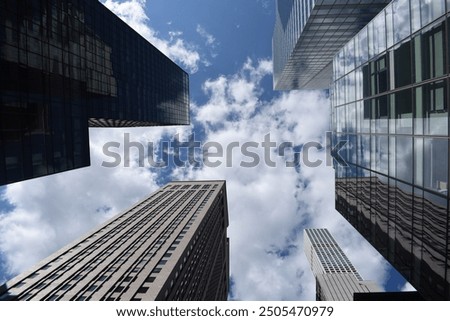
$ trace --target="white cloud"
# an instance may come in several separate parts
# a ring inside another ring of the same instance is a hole
[[[105,0],[103,4],[156,47],[162,52],[176,62],[181,64],[191,73],[196,73],[202,61],[200,55],[193,46],[179,37],[183,34],[175,31],[169,34],[169,40],[161,38],[155,30],[151,28],[148,22],[149,18],[145,11],[146,0],[129,0],[125,1]]]
[[[211,34],[206,31],[204,27],[199,24],[198,23],[196,30],[199,35],[205,40],[206,44],[210,46],[214,46],[216,41],[215,37]]]

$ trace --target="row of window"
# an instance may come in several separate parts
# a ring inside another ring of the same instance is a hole
[[[448,160],[449,142],[448,138],[430,138],[402,136],[374,135],[349,135],[345,136],[341,136],[337,139],[347,141],[345,149],[339,155],[349,164],[353,164],[366,169],[398,179],[410,184],[433,191],[444,197],[448,196],[448,184],[449,164]],[[348,168],[339,166],[335,169],[340,178],[343,175],[350,175],[354,177],[362,173],[354,173],[348,172]]]
[[[402,41],[406,38],[440,17],[450,10],[450,2],[445,0],[393,0],[387,7],[364,28],[337,54],[334,60],[334,79],[337,79],[358,67],[361,66],[371,59]]]
[[[448,136],[448,93],[450,89],[448,80],[439,80],[441,81],[432,82],[409,89],[405,89],[394,93],[340,106],[333,109],[332,127],[333,131],[341,133],[364,133],[422,135]]]
[[[433,26],[433,28],[422,32],[402,44],[397,46],[368,63],[350,72],[345,76],[335,81],[333,91],[333,107],[378,95],[407,86],[429,80],[442,77],[450,72],[450,66],[448,66],[448,57],[449,51],[446,45],[447,39],[445,29],[446,23],[444,22]]]

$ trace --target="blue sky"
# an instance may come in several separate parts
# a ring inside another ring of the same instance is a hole
[[[249,159],[237,152],[231,156],[232,166],[171,168],[159,169],[138,167],[137,155],[132,154],[132,167],[104,168],[101,163],[108,160],[102,152],[103,145],[109,141],[123,142],[125,132],[135,141],[160,143],[178,134],[183,140],[193,133],[204,142],[214,141],[226,146],[236,141],[241,145],[249,140],[260,144],[268,133],[276,143],[289,142],[299,146],[311,141],[323,142],[328,125],[329,102],[323,92],[273,92],[271,74],[271,43],[274,20],[274,1],[264,0],[140,0],[120,1],[106,0],[104,4],[190,73],[191,126],[160,128],[90,129],[91,167],[9,185],[0,189],[0,281],[19,273],[51,253],[137,201],[169,180],[192,179],[227,179],[230,222],[232,300],[314,300],[315,284],[302,248],[304,227],[328,227],[364,278],[378,281],[389,290],[400,290],[406,283],[334,209],[334,171],[328,166],[291,168],[285,166],[286,160],[272,150],[271,157],[276,163],[275,168],[262,163],[253,168],[243,168],[240,163]],[[263,160],[265,151],[260,148],[254,150]],[[324,159],[324,151],[318,151],[313,157]]]

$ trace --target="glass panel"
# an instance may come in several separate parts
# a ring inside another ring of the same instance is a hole
[[[422,0],[420,1],[421,9],[420,7],[421,12],[422,26],[424,26],[436,19],[440,16],[445,13],[445,4],[444,0]],[[414,2],[416,1],[411,1]]]
[[[375,105],[376,109],[375,113],[375,119],[376,133],[382,133],[387,134],[388,132],[388,121],[389,115],[388,96],[381,96],[383,97],[376,98],[375,101]]]
[[[388,136],[380,135],[376,137],[376,151],[375,149],[376,155],[376,170],[381,173],[388,175],[389,154],[388,143]]]
[[[348,132],[356,132],[356,107],[355,103],[353,103],[346,106],[347,110],[347,120]]]
[[[396,138],[391,136],[389,136],[389,176],[392,177],[396,177]]]
[[[362,116],[361,121],[361,131],[365,133],[369,133],[370,131],[371,108],[370,103],[371,105],[371,100],[365,100],[363,103],[363,111],[361,115]]]
[[[395,98],[394,106],[391,105],[391,108],[394,108],[394,111],[396,119],[396,134],[412,134],[412,107],[411,90],[404,90],[393,94]]]
[[[361,68],[360,68],[355,71],[355,76],[356,94],[356,100],[359,100],[363,98],[363,73]]]
[[[423,89],[422,87],[418,87],[414,89],[415,103],[414,127],[414,133],[417,135],[422,135],[423,133],[424,116],[423,99]]]
[[[438,192],[444,195],[447,195],[448,185],[448,140],[439,138],[424,138],[424,187]]]
[[[426,79],[438,77],[444,75],[444,59],[445,55],[443,26],[441,25],[427,32],[422,35],[422,63],[424,81]]]
[[[396,119],[395,100],[395,95],[389,95],[389,133],[394,134],[395,134],[396,128]]]
[[[448,116],[446,92],[446,81],[440,81],[434,83],[428,84],[423,86],[423,98],[422,102],[424,107],[424,128],[425,134],[438,135],[448,135]]]
[[[370,96],[370,67],[369,65],[365,65],[362,67],[363,79],[363,98]]]
[[[345,72],[347,73],[355,69],[355,43],[353,38],[347,45],[346,47],[345,54]]]
[[[414,163],[414,183],[419,186],[423,186],[423,159],[424,155],[423,146],[423,138],[415,138],[414,141],[414,156],[415,154]]]
[[[415,0],[416,1],[411,1],[411,15],[412,33],[413,33],[417,31],[421,28],[421,17],[420,6],[420,2]]]
[[[386,30],[387,44],[387,48],[389,48],[393,46],[394,42],[394,36],[393,23],[392,4],[391,4],[387,6],[385,10],[386,16]]]
[[[357,57],[357,61],[358,65],[362,65],[368,61],[368,42],[367,31],[367,27],[366,27],[358,34],[357,43],[359,56]]]
[[[360,165],[365,168],[370,168],[370,136],[368,135],[359,135],[358,137],[359,141],[358,158]]]
[[[409,0],[394,0],[393,3],[394,30],[394,42],[396,43],[404,39],[410,35],[410,15]]]
[[[396,178],[407,182],[412,183],[413,158],[412,139],[411,137],[398,136],[396,139]]]
[[[346,102],[348,103],[350,102],[354,102],[356,97],[356,91],[355,76],[355,72],[353,71],[346,76],[346,85],[347,89]]]
[[[374,32],[374,23],[372,20],[367,26],[368,31],[368,35],[369,55],[369,59],[374,57],[375,55],[376,48],[377,44],[377,34],[378,33]]]
[[[413,206],[412,187],[401,182],[397,181],[396,206],[396,234],[395,255],[395,259],[399,272],[410,276],[413,262],[412,257],[412,220]]]
[[[374,35],[376,35],[373,41],[377,43],[374,49],[375,51],[375,55],[376,55],[386,50],[386,29],[385,14],[379,14],[374,20],[373,26],[374,28]]]
[[[421,41],[422,37],[423,36],[419,35],[414,38],[412,42],[413,50],[413,79],[414,82],[419,82],[423,80],[422,69],[423,69],[422,62],[422,46]]]
[[[400,46],[395,49],[394,54],[395,76],[395,87],[397,88],[405,86],[411,84],[411,42],[406,42]]]

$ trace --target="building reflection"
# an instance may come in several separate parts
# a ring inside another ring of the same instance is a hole
[[[449,268],[446,260],[447,254],[447,237],[448,211],[447,198],[438,194],[426,192],[395,180],[380,176],[336,178],[336,209],[401,273],[427,298],[444,298],[449,285],[449,278],[445,279],[446,272]]]

